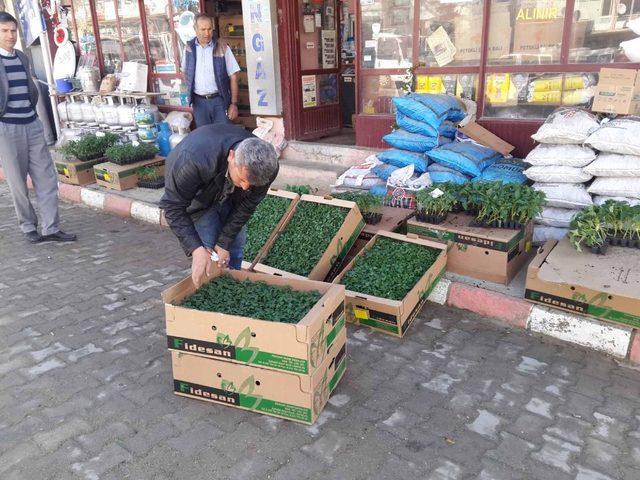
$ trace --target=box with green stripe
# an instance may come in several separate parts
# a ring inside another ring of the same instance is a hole
[[[286,323],[188,308],[182,306],[183,300],[196,292],[192,279],[188,277],[164,291],[162,295],[165,305],[166,329],[169,349],[234,363],[249,364],[272,370],[284,371],[304,375],[311,375],[323,362],[328,350],[345,326],[345,290],[343,286],[302,279],[289,279],[277,276],[244,271],[226,271],[236,281],[262,282],[272,286],[287,287],[300,292],[317,291],[321,297],[297,323]],[[209,280],[210,282],[223,273],[218,270]]]
[[[447,246],[440,243],[389,232],[378,232],[344,269],[333,283],[346,285],[346,317],[349,322],[368,326],[378,331],[402,337],[406,332],[418,313],[422,305],[445,272],[447,261]]]
[[[407,223],[407,232],[423,238],[445,243],[449,245],[447,260],[447,268],[450,272],[496,283],[508,284],[518,273],[524,265],[528,257],[527,253],[531,250],[531,243],[534,225],[530,223],[520,229],[492,228],[474,226],[474,217],[464,214],[449,214],[443,223],[437,224],[432,224],[411,219]]]
[[[346,369],[346,331],[343,327],[338,333],[331,345],[326,349],[326,354],[320,364],[311,375],[301,375],[246,365],[241,365],[182,352],[172,351],[172,362],[174,382],[174,393],[181,396],[198,399],[308,424],[313,424],[325,406],[331,394],[336,388]]]

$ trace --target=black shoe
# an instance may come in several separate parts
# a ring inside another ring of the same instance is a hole
[[[36,231],[34,231],[36,230],[24,233],[25,237],[26,237],[27,241],[33,244],[41,242],[43,239],[41,235]]]
[[[57,233],[42,236],[42,241],[48,241],[69,242],[73,242],[77,238],[75,234],[69,234],[61,231],[55,232]]]

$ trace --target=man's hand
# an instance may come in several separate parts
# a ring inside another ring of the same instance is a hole
[[[200,247],[192,252],[192,280],[197,289],[203,284],[205,279],[211,275],[212,266],[211,255],[210,251],[204,247]]]
[[[229,264],[230,256],[230,252],[217,245],[214,248],[214,250],[218,256],[218,266],[221,268],[228,268]]]
[[[229,120],[233,121],[237,119],[238,115],[238,109],[237,105],[233,104],[231,104],[228,109],[227,114]]]

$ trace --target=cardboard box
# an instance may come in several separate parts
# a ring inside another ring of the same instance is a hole
[[[227,271],[234,279],[266,282],[270,285],[285,286],[304,291],[315,290],[324,295],[297,325],[211,312],[192,310],[178,305],[196,290],[190,276],[163,292],[162,297],[165,304],[166,329],[169,349],[236,363],[250,364],[270,369],[292,372],[298,374],[312,374],[322,362],[327,350],[344,327],[344,306],[345,292],[344,287],[315,281],[288,279],[276,276],[243,271]],[[222,271],[218,269],[212,279],[220,275]]]
[[[389,232],[378,232],[367,244],[361,252],[350,262],[333,283],[339,285],[346,273],[353,267],[354,263],[372,247],[374,246],[378,238],[385,237],[434,248],[441,251],[433,265],[429,268],[402,301],[392,300],[347,290],[346,295],[346,321],[358,324],[367,325],[376,330],[401,337],[404,335],[420,310],[424,302],[445,272],[447,257],[446,247],[440,243],[420,239]]]
[[[164,168],[165,158],[157,156],[153,159],[142,161],[127,165],[120,165],[109,162],[101,163],[94,166],[95,177],[98,184],[107,188],[117,190],[125,190],[137,187],[138,177],[137,172],[140,167],[147,167],[160,166],[162,175],[164,172]]]
[[[454,43],[457,50],[455,57],[455,62],[473,62],[469,64],[479,64],[481,56],[483,22],[478,20],[482,18],[482,3],[471,7],[472,11],[456,15],[451,19],[454,23]],[[491,7],[491,23],[492,27],[489,32],[489,36],[487,52],[487,59],[494,60],[510,54],[511,29],[511,14],[507,5],[493,3]]]
[[[515,147],[492,133],[491,132],[475,122],[470,122],[463,127],[459,127],[460,131],[475,141],[504,155],[507,155],[516,148]]]
[[[270,188],[267,193],[267,195],[290,199],[291,201],[288,208],[274,228],[269,237],[261,249],[257,253],[255,258],[243,261],[242,268],[248,270],[249,270],[253,261],[259,259],[264,251],[265,253],[273,242],[278,232],[281,228],[288,220],[295,210],[295,206],[299,200],[300,196],[299,194],[289,191]]]
[[[602,68],[599,75],[598,85],[596,86],[591,111],[596,112],[624,114],[632,114],[636,115],[640,114],[640,72],[636,70],[626,69]]]
[[[252,366],[240,365],[179,352],[171,352],[174,382],[174,392],[178,395],[207,401],[308,424],[313,424],[325,406],[330,395],[335,389],[346,369],[346,329],[342,329],[319,367],[312,375],[304,376],[278,371],[274,371]]]
[[[530,264],[527,272],[525,298],[532,302],[566,311],[636,328],[640,328],[640,250],[622,247],[609,247],[605,255],[597,255],[586,251],[578,252],[565,237],[560,241],[549,241],[539,248],[538,253]]]
[[[96,179],[93,167],[101,163],[105,162],[106,158],[102,157],[94,160],[82,161],[75,159],[69,159],[59,156],[53,161],[57,172],[59,181],[69,184],[81,186],[91,184],[96,182]]]
[[[312,202],[345,208],[349,210],[342,225],[328,246],[326,250],[316,265],[309,274],[307,279],[323,281],[333,268],[338,268],[349,250],[355,242],[365,223],[359,210],[354,202],[341,200],[330,197],[322,197],[311,195],[303,195],[294,207],[296,208],[303,202]],[[305,277],[259,263],[270,253],[268,248],[260,258],[255,267],[255,271],[275,275],[286,276],[290,278],[304,279]],[[285,230],[289,222],[295,215],[295,210],[279,230],[278,235]],[[271,245],[277,241],[277,236]]]
[[[531,222],[523,229],[519,230],[476,227],[471,226],[474,217],[464,214],[450,214],[444,222],[438,225],[422,222],[412,219],[407,222],[407,232],[423,238],[448,243],[449,247],[447,254],[447,271],[479,279],[507,285],[517,274],[523,266],[527,258],[526,253],[530,251],[533,231],[533,226]]]

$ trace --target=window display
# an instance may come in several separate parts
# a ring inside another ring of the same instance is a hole
[[[363,114],[393,114],[394,110],[392,98],[403,94],[407,79],[407,75],[369,75],[361,77],[361,105],[360,109]]]
[[[597,73],[568,73],[564,74],[548,73],[498,73],[487,75],[485,86],[485,116],[501,118],[536,118],[543,119],[552,111],[559,106],[581,106],[588,107],[593,99],[594,87],[597,83]]]
[[[114,73],[121,71],[123,61],[133,61],[146,64],[146,59],[140,26],[140,13],[138,9],[138,2],[133,0],[96,0],[95,4],[98,23],[105,74]]]
[[[640,18],[640,2],[635,2],[631,0],[594,2],[587,0],[576,0],[573,15],[574,22],[572,31],[569,57],[571,63],[602,63],[640,61],[640,43],[636,40],[637,35],[629,28],[629,23]]]
[[[477,89],[478,85],[478,75],[474,74],[451,74],[435,75],[417,74],[416,81],[415,91],[419,93],[429,93],[438,94],[445,93],[468,99],[476,100]]]
[[[92,55],[96,55],[96,43],[95,34],[93,26],[93,19],[89,0],[74,0],[75,22],[78,34],[78,39],[80,54],[82,56],[91,54]]]
[[[413,0],[361,0],[360,5],[362,19],[361,24],[361,39],[362,45],[361,62],[362,68],[392,69],[399,68],[407,68],[412,66],[413,10]]]

